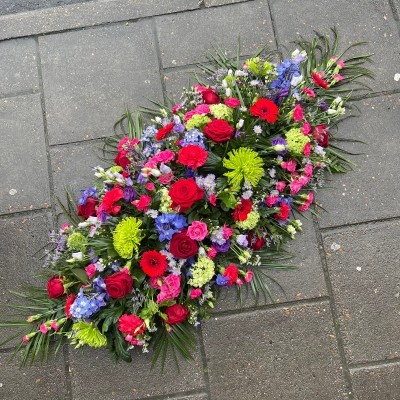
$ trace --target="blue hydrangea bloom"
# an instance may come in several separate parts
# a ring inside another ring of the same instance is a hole
[[[184,138],[181,143],[181,146],[184,147],[190,144],[194,145],[198,145],[204,149],[206,149],[206,146],[204,142],[204,136],[202,132],[197,129],[193,129],[187,132],[186,131]]]
[[[71,306],[70,310],[72,317],[76,320],[87,319],[91,317],[95,313],[100,310],[100,308],[105,306],[107,298],[106,299],[107,293],[92,293],[85,295],[83,292],[82,288],[74,302]]]
[[[159,239],[161,242],[165,240],[171,240],[173,234],[179,232],[188,225],[186,217],[184,215],[176,214],[167,214],[163,213],[155,219],[155,224],[157,231],[159,235]]]

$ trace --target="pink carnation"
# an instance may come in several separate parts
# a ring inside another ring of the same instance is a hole
[[[159,294],[157,296],[157,303],[162,303],[162,302],[167,300],[171,300],[177,297],[180,293],[180,276],[175,275],[171,274],[164,278],[163,282],[160,289],[161,290]]]
[[[300,104],[296,104],[294,109],[293,116],[295,122],[298,122],[302,120],[303,118],[303,112],[302,108]]]
[[[223,227],[223,236],[225,240],[226,238],[226,240],[230,238],[231,237],[233,233],[233,229],[230,228],[225,225]]]
[[[140,196],[139,200],[135,200],[130,203],[135,206],[139,211],[147,211],[152,199],[150,196],[146,195],[141,195],[143,196]]]
[[[208,90],[208,88],[203,86],[199,84],[195,84],[193,87],[200,93],[204,92],[204,91]]]
[[[41,324],[39,329],[41,333],[46,334],[47,334],[48,330],[47,326],[43,323]]]
[[[156,190],[155,189],[155,187],[154,183],[150,182],[147,182],[145,186],[147,190],[152,191]]]
[[[338,60],[340,61],[336,61],[338,62],[336,63],[339,68],[340,69],[344,68],[345,64],[346,63],[342,60]]]
[[[51,327],[54,331],[58,331],[59,329],[59,324],[58,326],[57,321],[52,321],[50,327],[51,325]]]
[[[309,97],[311,98],[315,98],[316,96],[315,92],[312,89],[308,88],[303,88],[303,92]]]
[[[24,343],[28,343],[30,340],[30,338],[26,335],[24,336],[23,336],[22,340]]]
[[[342,81],[344,78],[342,75],[338,74],[334,74],[333,77],[335,79],[338,81]]]
[[[166,151],[162,151],[154,156],[153,156],[151,160],[154,160],[158,162],[156,163],[166,163],[171,161],[174,160],[175,156],[175,154],[174,152],[169,150],[164,150]]]
[[[93,264],[89,264],[89,265],[85,267],[85,271],[88,278],[91,280],[94,275],[96,271],[96,266]]]
[[[194,288],[196,289],[192,289],[190,293],[190,296],[189,296],[191,300],[195,299],[202,295],[202,290],[199,288]]]
[[[281,192],[285,189],[286,185],[286,182],[282,181],[278,181],[276,184],[276,191],[277,189],[280,193]]]
[[[253,272],[252,270],[248,270],[246,273],[245,278],[244,277],[245,282],[249,282],[251,281],[253,276]]]
[[[158,180],[160,183],[165,185],[171,182],[174,177],[173,173],[168,173],[159,177]]]
[[[184,121],[186,122],[190,119],[195,115],[205,114],[209,114],[210,112],[210,106],[207,104],[201,104],[197,106],[192,110],[188,112],[184,115]]]
[[[306,143],[303,150],[303,154],[307,157],[310,156],[311,152],[311,147],[310,143]]]
[[[215,247],[211,247],[209,251],[208,250],[207,255],[210,259],[214,259],[217,254],[217,249]]]
[[[308,210],[309,206],[312,204],[314,197],[313,193],[311,192],[310,192],[305,200],[304,204],[299,206],[298,209],[303,212]]]
[[[211,205],[216,206],[216,204],[217,196],[215,194],[211,194],[209,197],[209,201]]]
[[[292,159],[287,162],[285,162],[285,161],[281,163],[281,167],[284,169],[285,169],[290,172],[294,172],[296,169],[296,162]]]
[[[182,104],[178,103],[179,104],[176,104],[173,106],[171,110],[173,114],[175,114],[182,108]]]
[[[266,198],[266,203],[268,207],[272,207],[278,200],[278,196],[271,196],[271,195]]]
[[[231,98],[226,98],[224,101],[225,105],[226,105],[231,108],[235,108],[241,105],[240,100],[236,98],[230,97]]]
[[[191,225],[187,230],[187,234],[190,238],[194,240],[201,241],[208,235],[208,231],[207,226],[204,222],[198,221],[194,221]]]
[[[308,134],[311,130],[311,128],[310,123],[306,121],[306,122],[303,123],[302,132],[304,135],[308,135]]]
[[[291,181],[290,185],[290,193],[291,195],[295,194],[299,192],[303,186],[303,183],[298,179]]]
[[[307,177],[312,177],[313,173],[312,163],[308,162],[304,168],[304,172]]]

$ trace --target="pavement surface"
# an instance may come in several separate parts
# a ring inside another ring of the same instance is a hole
[[[148,356],[137,353],[132,364],[112,364],[105,351],[79,352],[67,347],[52,364],[19,370],[17,363],[6,363],[10,349],[0,350],[0,399],[15,400],[120,400],[124,399],[221,400],[274,399],[297,400],[400,400],[400,237],[399,174],[400,81],[393,79],[400,71],[400,0],[202,0],[174,0],[20,1],[2,0],[0,7],[0,30],[0,309],[11,299],[7,289],[16,289],[40,270],[40,262],[34,254],[46,242],[49,229],[59,222],[56,196],[63,196],[63,186],[68,183],[78,190],[92,182],[92,168],[100,163],[95,152],[103,137],[111,134],[113,124],[122,113],[125,104],[133,108],[147,103],[145,97],[162,99],[167,95],[177,95],[197,62],[204,61],[204,53],[215,40],[233,54],[239,34],[243,44],[242,55],[249,55],[264,45],[281,50],[300,35],[311,37],[314,29],[326,34],[334,24],[338,27],[345,45],[361,40],[369,41],[364,52],[375,52],[374,96],[358,103],[363,117],[350,119],[341,126],[342,136],[363,140],[369,145],[353,148],[364,153],[356,158],[357,166],[351,174],[330,178],[329,189],[318,192],[317,199],[328,212],[304,221],[305,233],[289,246],[300,269],[273,274],[286,291],[285,295],[274,288],[279,303],[256,306],[249,301],[241,310],[230,293],[221,299],[213,317],[202,325],[194,363],[183,365],[179,375],[172,363],[162,375],[157,369],[151,371]]]

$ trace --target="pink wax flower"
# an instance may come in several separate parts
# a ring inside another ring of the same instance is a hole
[[[303,112],[302,108],[300,104],[296,104],[294,109],[293,116],[294,121],[297,122],[301,121],[303,118]]]
[[[311,127],[309,121],[308,123],[307,121],[303,123],[302,132],[303,134],[307,136],[310,131],[311,131]]]
[[[239,106],[241,104],[239,99],[231,97],[224,99],[225,106],[226,105],[231,108],[235,108]]]
[[[89,265],[85,267],[85,271],[88,278],[91,279],[92,279],[95,274],[96,270],[96,266],[93,264],[89,264]]]
[[[39,329],[41,333],[46,334],[48,333],[48,329],[46,325],[43,323],[41,324]]]
[[[196,289],[191,289],[190,296],[189,296],[191,300],[195,299],[202,295],[202,290],[199,288],[194,288]]]
[[[193,223],[189,226],[187,230],[187,234],[190,238],[194,240],[201,241],[208,235],[208,231],[207,226],[204,222],[198,221],[193,221]]]

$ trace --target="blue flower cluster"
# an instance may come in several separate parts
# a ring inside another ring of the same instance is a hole
[[[154,138],[157,133],[157,128],[153,125],[149,125],[143,132],[141,137],[141,141],[144,145],[142,152],[143,155],[148,158],[154,155],[158,152],[161,147],[161,142],[154,142]]]
[[[97,188],[93,186],[86,189],[82,190],[81,191],[81,195],[78,202],[79,205],[85,205],[87,201],[88,198],[91,197],[97,199],[98,199],[98,197]]]
[[[107,292],[97,293],[91,293],[87,295],[83,294],[83,289],[81,289],[77,297],[74,302],[71,306],[70,310],[72,317],[76,320],[87,319],[91,317],[95,313],[101,309],[99,308],[106,306]]]
[[[173,234],[179,232],[188,225],[186,217],[184,215],[176,214],[167,214],[163,213],[155,219],[155,224],[157,231],[159,235],[159,239],[161,242],[165,240],[171,240]]]
[[[193,129],[185,133],[185,136],[181,143],[181,146],[184,147],[190,144],[194,145],[198,145],[204,149],[206,149],[206,146],[204,142],[204,136],[202,132],[197,129]]]

